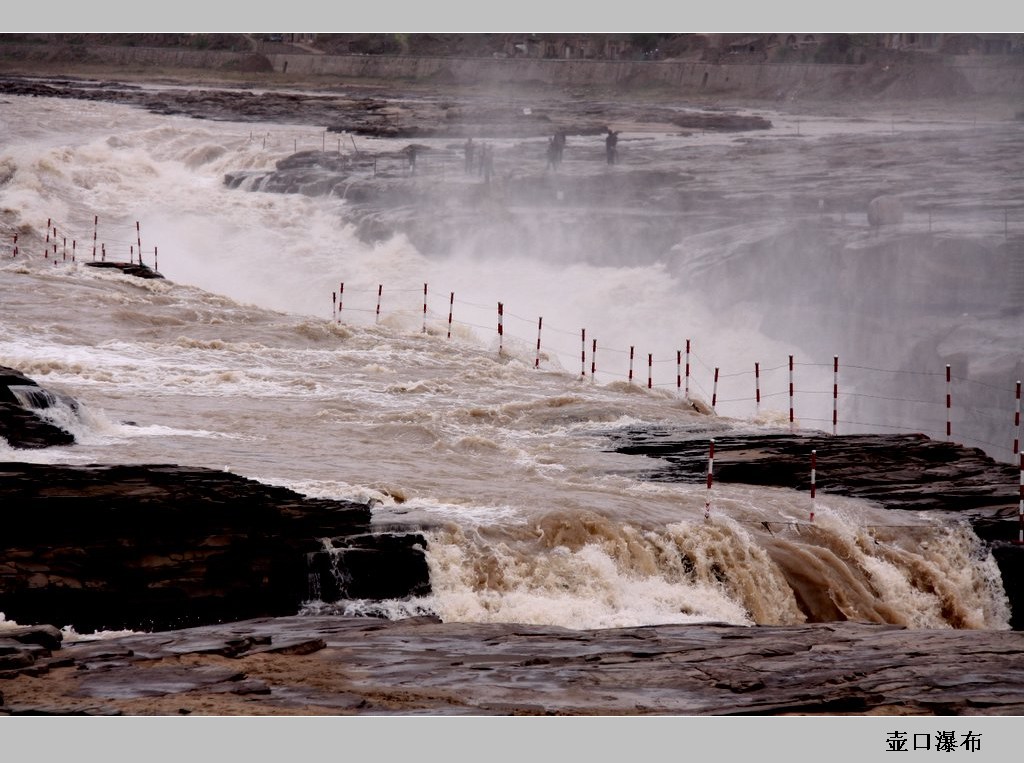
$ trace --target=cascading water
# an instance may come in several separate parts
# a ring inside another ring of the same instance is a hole
[[[727,375],[760,362],[775,375],[787,357],[847,340],[829,300],[807,296],[795,308],[783,285],[818,264],[813,251],[779,255],[811,228],[805,214],[794,239],[785,221],[749,225],[743,214],[755,168],[780,184],[794,164],[783,137],[694,139],[659,135],[651,162],[686,161],[695,178],[737,150],[753,162],[715,177],[703,188],[710,194],[681,211],[673,257],[652,251],[663,230],[625,250],[622,236],[588,259],[586,245],[559,256],[571,231],[591,220],[579,177],[553,198],[567,204],[551,240],[543,220],[514,226],[516,246],[472,226],[451,230],[446,251],[417,246],[416,230],[368,241],[359,235],[356,199],[267,193],[224,185],[228,172],[269,172],[289,152],[250,140],[251,126],[156,116],[118,106],[10,97],[0,107],[8,129],[0,164],[12,168],[0,189],[4,223],[21,232],[19,259],[5,255],[0,272],[0,361],[74,396],[94,418],[79,424],[79,445],[51,457],[212,466],[322,497],[377,500],[375,522],[425,531],[433,592],[412,602],[310,602],[310,609],[369,610],[400,616],[430,611],[447,620],[536,622],[582,628],[674,622],[795,623],[806,620],[851,619],[926,627],[1003,628],[1009,616],[997,568],[968,530],[928,516],[908,515],[891,531],[892,515],[863,500],[822,497],[809,527],[807,497],[792,490],[718,485],[710,520],[704,521],[705,490],[699,485],[649,483],[638,477],[645,459],[608,452],[607,436],[627,427],[666,426],[694,431],[771,430],[786,422],[786,398],[775,394],[753,411],[749,380]],[[144,238],[159,245],[164,282],[154,283],[43,257],[46,222],[89,239],[95,213],[110,256],[126,259],[140,220]],[[678,392],[676,358],[687,339],[694,340],[694,397],[710,402],[711,370],[723,368],[722,401],[743,395],[735,420],[704,415]],[[875,285],[855,280],[842,285],[843,307],[864,306],[849,326],[873,326]],[[477,213],[513,225],[525,201],[491,196]],[[802,365],[803,390],[830,390],[831,368]],[[823,120],[817,140],[824,154],[852,125]],[[413,205],[380,212],[389,226],[428,212]],[[798,416],[828,420],[831,399],[808,402]],[[834,265],[855,272],[862,252],[848,243]],[[507,327],[499,355],[494,323],[496,303],[505,304]],[[572,173],[574,148],[600,151],[599,136],[566,148],[566,175]],[[579,329],[597,343],[598,374],[588,377],[589,351]],[[362,151],[395,151],[396,140],[367,139]],[[300,128],[267,125],[283,147]],[[809,314],[830,322],[826,340],[810,330]],[[346,285],[341,320],[330,310],[340,281]],[[535,366],[534,338],[543,315],[543,361]],[[450,296],[458,312],[451,340],[445,330]],[[629,348],[636,348],[637,379],[626,381]],[[422,161],[413,183],[436,183]],[[444,177],[475,194],[477,179]],[[430,284],[431,308],[422,315],[423,283]],[[1021,314],[1012,311],[1000,325],[1011,332]],[[726,225],[699,218],[711,206]],[[658,375],[646,389],[646,356]],[[641,154],[626,132],[621,150]],[[373,308],[384,284],[383,319]],[[529,144],[496,144],[526,154]],[[616,225],[611,212],[597,229]]]

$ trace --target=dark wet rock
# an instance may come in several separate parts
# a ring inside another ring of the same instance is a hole
[[[1011,606],[1011,627],[1024,630],[1024,546],[1017,544],[1021,527],[1018,517],[1019,491],[1019,466],[997,462],[978,448],[933,440],[921,434],[827,436],[823,434],[776,433],[741,435],[714,435],[715,451],[713,475],[714,482],[784,487],[810,492],[811,452],[816,452],[816,490],[819,495],[834,494],[870,500],[889,510],[952,512],[963,517],[994,553]],[[656,464],[640,476],[656,481],[698,483],[706,480],[710,435],[664,429],[648,428],[622,431],[612,437],[615,452],[652,457]]]
[[[443,623],[428,617],[398,621],[302,616],[253,620],[152,634],[128,634],[107,641],[132,655],[115,664],[84,670],[53,670],[36,678],[5,683],[7,713],[241,714],[498,715],[782,715],[786,714],[1019,715],[1024,709],[1024,634],[1007,630],[908,629],[898,626],[849,622],[793,626],[672,625],[580,631],[549,626]],[[226,663],[209,645],[237,643],[243,639],[255,644]],[[71,642],[62,649],[79,664],[98,647],[93,642]],[[267,640],[276,645],[309,642],[319,647],[312,659],[306,651],[254,645]]]
[[[50,423],[40,416],[39,411],[51,407],[60,399],[73,408],[77,404],[70,398],[47,389],[15,369],[0,365],[0,435],[13,447],[30,449],[69,445],[75,442],[74,435]]]
[[[560,127],[571,135],[599,135],[610,122],[636,118],[693,129],[727,132],[767,129],[772,124],[762,117],[740,115],[726,111],[684,114],[671,107],[649,106],[638,116],[636,109],[609,101],[593,101],[580,110],[579,104],[556,95],[537,95],[531,98],[532,108],[525,108],[512,100],[493,100],[486,96],[396,95],[394,89],[347,85],[343,91],[329,93],[261,91],[235,89],[171,88],[153,91],[133,86],[84,80],[0,77],[0,94],[21,95],[107,101],[140,107],[159,114],[179,114],[205,119],[327,125],[329,133],[349,133],[362,136],[398,138],[434,137],[517,138],[548,136]]]
[[[816,488],[819,493],[833,493],[872,500],[889,509],[964,511],[983,508],[1000,517],[1016,516],[1019,468],[995,461],[980,449],[931,439],[922,434],[871,435],[839,435],[788,433],[736,435],[682,433],[666,429],[625,430],[612,438],[615,452],[645,455],[659,460],[645,476],[656,481],[700,482],[706,478],[710,437],[715,441],[714,481],[785,487],[810,491],[811,451],[817,451]]]
[[[108,261],[92,261],[84,263],[87,266],[96,268],[111,269],[115,269],[119,270],[125,274],[141,278],[152,279],[163,279],[163,275],[144,264],[140,263]]]
[[[0,466],[0,501],[15,509],[6,513],[0,545],[0,611],[16,622],[72,624],[80,633],[100,629],[164,629],[268,615],[293,615],[318,589],[374,600],[422,594],[430,589],[420,534],[377,534],[369,531],[370,507],[359,503],[305,498],[293,492],[214,470],[163,465],[111,466],[63,466],[4,462]],[[334,550],[330,565],[310,562],[329,545]]]

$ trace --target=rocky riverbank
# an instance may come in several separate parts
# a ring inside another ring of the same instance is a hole
[[[160,633],[123,635],[103,640],[62,642],[53,629],[0,629],[0,714],[167,715],[813,715],[1018,715],[1024,712],[1024,634],[1014,631],[909,630],[896,626],[838,623],[786,627],[709,625],[574,631],[554,627],[442,623],[428,617],[389,621],[333,616],[262,619]]]

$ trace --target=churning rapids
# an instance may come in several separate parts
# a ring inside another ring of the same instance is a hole
[[[316,127],[200,121],[103,103],[9,96],[0,101],[0,201],[5,248],[0,273],[0,361],[80,401],[80,409],[50,409],[79,440],[73,447],[19,452],[0,440],[0,459],[64,463],[174,463],[223,469],[313,496],[373,501],[377,525],[424,528],[433,593],[424,599],[378,603],[310,601],[309,613],[436,614],[445,621],[535,623],[587,628],[670,623],[797,624],[810,617],[797,606],[792,586],[818,587],[848,619],[923,627],[1007,628],[1009,613],[997,566],[966,526],[925,514],[885,512],[869,502],[819,494],[809,525],[810,496],[786,489],[715,484],[708,518],[706,485],[646,482],[644,458],[611,452],[606,436],[628,426],[662,425],[703,437],[729,431],[771,431],[788,425],[782,363],[833,344],[800,368],[805,389],[831,390],[833,352],[864,350],[877,333],[886,284],[844,283],[838,295],[785,293],[785,284],[814,266],[779,254],[811,234],[768,216],[687,232],[666,254],[649,251],[591,262],[578,252],[562,259],[537,226],[530,252],[464,232],[447,251],[425,251],[401,233],[368,244],[359,236],[348,199],[230,189],[225,174],[267,172],[296,149],[321,147]],[[828,141],[870,154],[872,137],[891,132],[891,120],[795,119],[772,114],[774,128],[758,135],[680,135],[678,129],[622,131],[622,154],[669,166],[681,156],[696,179],[712,161],[721,166],[715,198],[745,210],[797,188],[778,185],[733,200],[763,154],[774,162],[765,182],[781,184]],[[924,335],[916,316],[900,313],[892,337],[913,336],[913,352],[883,346],[864,360],[883,369],[941,371],[940,342],[966,359],[970,334],[983,370],[1010,381],[1020,372],[1001,339],[1019,340],[1019,311],[952,328],[962,309]],[[966,155],[996,146],[1020,163],[1020,126],[951,122],[900,126],[905,144],[924,157],[928,140],[957,141]],[[721,400],[746,399],[709,416],[712,367],[749,374],[756,361],[777,374],[756,410],[737,376],[723,375]],[[167,280],[145,280],[89,268],[95,234],[111,259],[127,260],[134,244]],[[831,241],[823,214],[839,225],[840,210],[817,201],[847,162],[837,158],[807,191],[814,247]],[[589,157],[563,166],[566,179],[590,172],[602,184],[620,167],[603,167],[603,137],[570,137],[569,148]],[[693,405],[676,387],[676,352],[688,337],[695,343]],[[461,175],[461,140],[418,141],[451,156],[443,181],[463,185],[481,182]],[[802,425],[826,429],[832,397],[803,397]],[[575,224],[583,233],[602,213],[574,206],[557,223],[563,244]],[[499,154],[536,146],[535,173],[544,174],[543,140],[493,140]],[[361,152],[395,153],[409,141],[360,137]],[[999,198],[999,175],[959,189],[965,208],[975,191]],[[878,256],[879,239],[850,212],[860,249]],[[409,183],[437,183],[438,166],[423,159]],[[901,246],[913,248],[933,222],[919,216]],[[892,412],[878,407],[856,416],[883,426]],[[936,364],[921,370],[894,364],[900,354]],[[831,336],[813,334],[808,316],[816,311]],[[61,240],[57,253],[46,241],[48,219]],[[625,371],[630,346],[637,348],[634,380]],[[657,376],[648,390],[647,353],[653,355]],[[1003,216],[980,239],[1003,236]],[[331,303],[344,282],[340,321]],[[504,306],[502,337],[496,333],[497,302]],[[959,232],[970,222],[951,202]],[[765,521],[787,523],[785,531],[765,531]],[[779,255],[779,267],[749,255]],[[867,204],[863,186],[849,196]],[[880,176],[876,192],[893,191]]]

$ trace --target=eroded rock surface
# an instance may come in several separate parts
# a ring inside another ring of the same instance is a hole
[[[910,630],[897,626],[844,623],[791,626],[680,625],[583,631],[540,626],[441,623],[430,617],[393,621],[338,617],[286,617],[66,644],[49,657],[39,657],[33,674],[21,674],[0,683],[6,699],[0,713],[20,714],[417,715],[779,715],[788,714],[1017,715],[1024,711],[1024,634],[1013,631]]]
[[[0,462],[0,501],[6,508],[0,540],[0,611],[15,622],[72,624],[80,633],[100,629],[164,629],[269,615],[293,615],[314,591],[326,591],[338,598],[383,599],[404,597],[430,590],[424,554],[425,540],[420,534],[381,534],[370,532],[370,507],[359,503],[311,498],[225,472],[169,465],[73,466]]]

